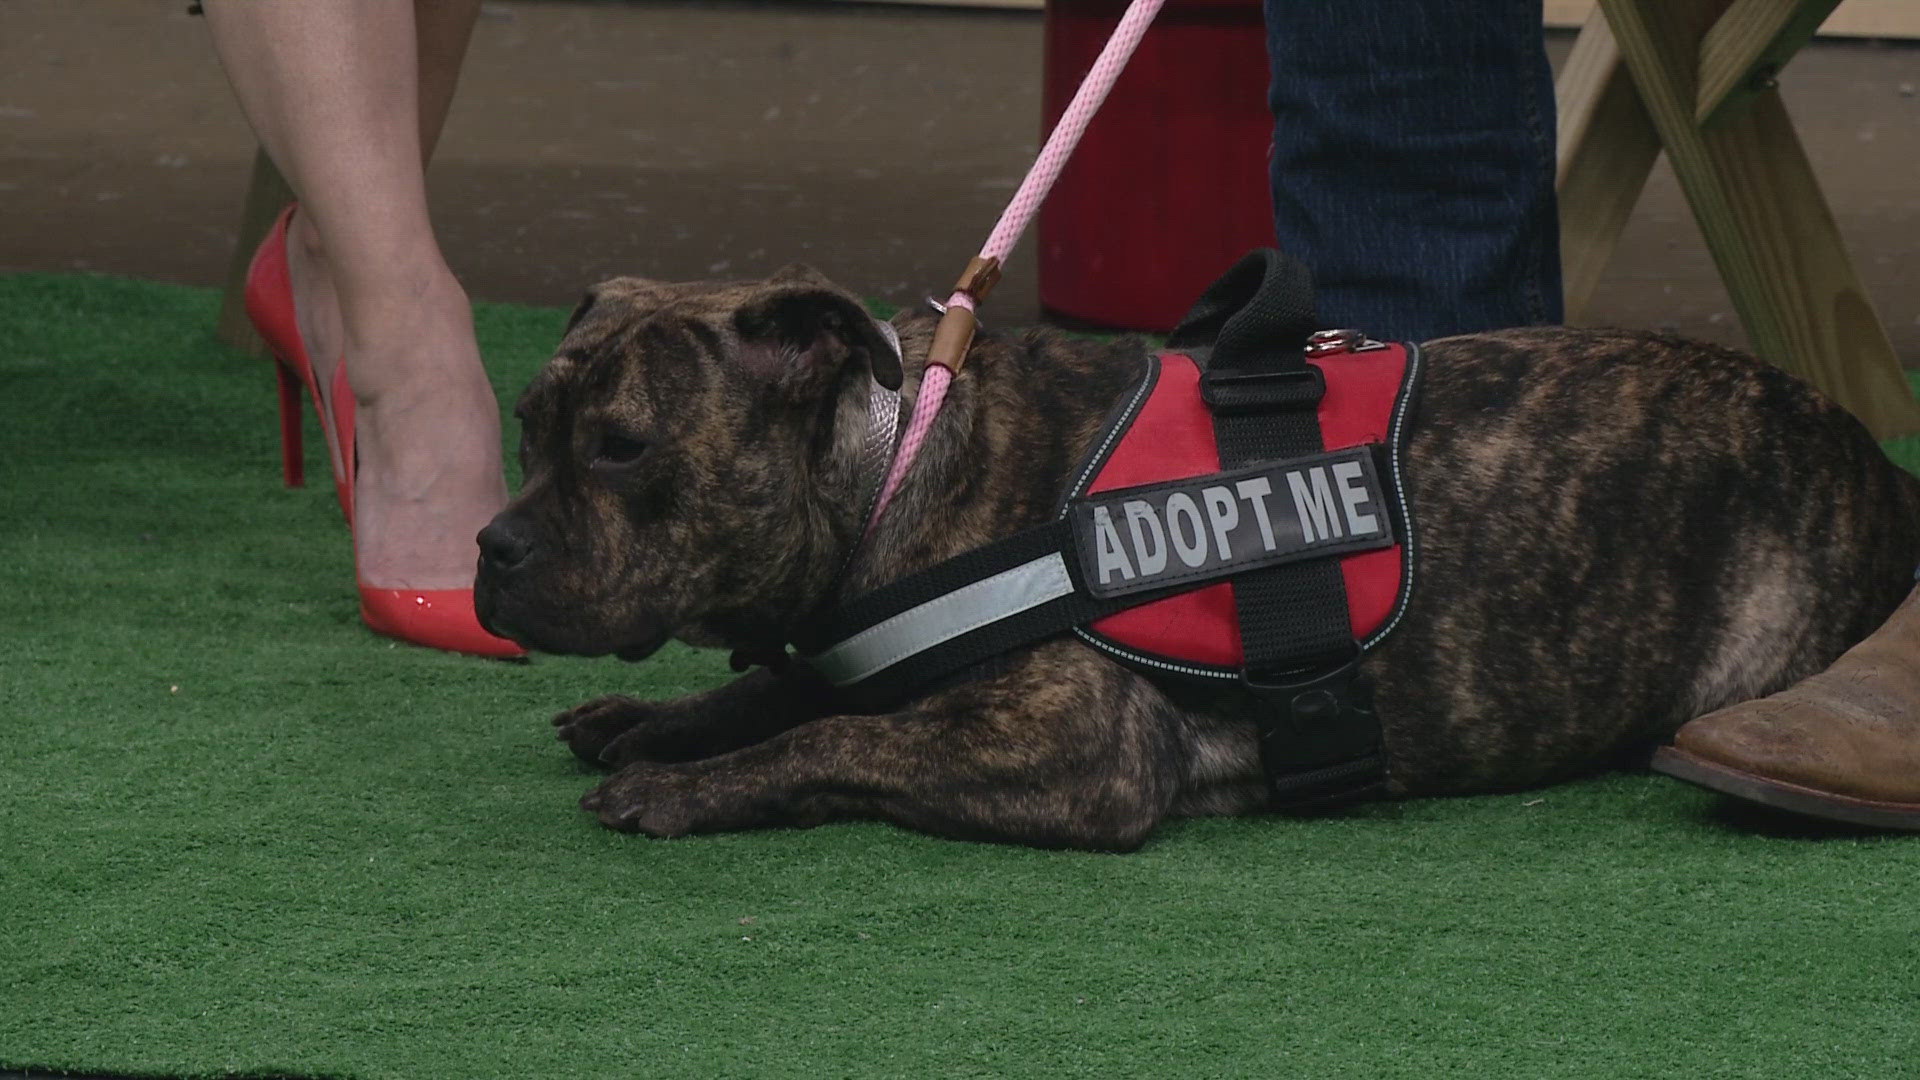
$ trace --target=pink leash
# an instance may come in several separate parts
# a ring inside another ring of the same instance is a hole
[[[909,423],[868,523],[867,531],[871,533],[919,452],[955,374],[963,364],[976,327],[975,310],[999,279],[1000,267],[1041,205],[1096,111],[1103,102],[1165,0],[1134,0],[1090,69],[977,257],[970,261],[949,299],[935,334]]]

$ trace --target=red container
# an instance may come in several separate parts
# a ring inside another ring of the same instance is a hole
[[[1101,326],[1158,331],[1170,330],[1203,289],[1250,249],[1275,243],[1266,168],[1273,124],[1266,106],[1268,78],[1260,0],[1168,0],[1088,130],[1042,210],[1038,222],[1039,293],[1042,306],[1051,312]],[[1124,0],[1048,0],[1045,20],[1044,109],[1049,132],[1125,10]]]

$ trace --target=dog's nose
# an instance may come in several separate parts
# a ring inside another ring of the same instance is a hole
[[[509,521],[497,517],[477,535],[483,563],[489,569],[496,572],[510,571],[524,563],[534,550],[533,542]]]

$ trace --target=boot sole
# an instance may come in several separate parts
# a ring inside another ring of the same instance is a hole
[[[1842,823],[1908,831],[1920,831],[1920,805],[1868,800],[1836,794],[1747,773],[1668,746],[1657,749],[1649,765],[1653,770],[1720,793],[1781,810]]]

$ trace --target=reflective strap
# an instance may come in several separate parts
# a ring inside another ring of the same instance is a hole
[[[1061,552],[1054,551],[915,606],[802,660],[834,686],[845,686],[868,678],[905,659],[987,625],[1073,593],[1074,587]]]

